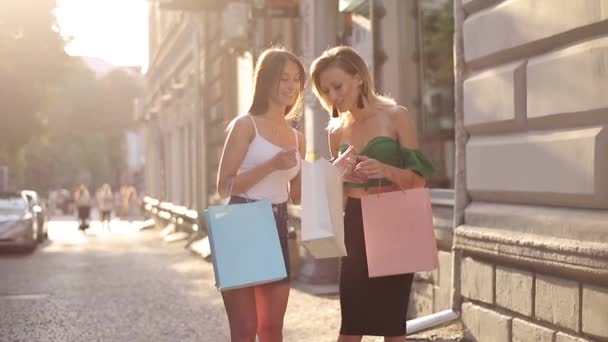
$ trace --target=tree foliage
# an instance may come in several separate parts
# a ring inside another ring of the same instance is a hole
[[[424,60],[425,66],[425,77],[433,87],[453,87],[453,39],[454,29],[453,6],[453,1],[445,1],[439,8],[424,8],[423,27]]]
[[[0,165],[8,165],[11,185],[18,188],[29,188],[44,191],[54,187],[71,187],[81,182],[93,185],[105,182],[117,182],[120,170],[124,167],[124,134],[132,124],[132,101],[139,91],[138,79],[118,69],[99,79],[80,59],[67,56],[64,50],[65,41],[59,33],[53,11],[56,6],[55,0],[9,0],[0,2],[0,123]]]
[[[54,104],[45,112],[48,122],[46,133],[24,148],[22,152],[22,183],[43,191],[53,188],[63,187],[70,188],[81,183],[96,187],[106,182],[118,185],[121,171],[125,168],[125,133],[132,125],[132,99],[139,94],[140,88],[139,80],[118,68],[100,79],[79,60],[75,60],[61,85],[54,90]],[[38,175],[47,175],[42,179]]]
[[[24,1],[0,1],[0,119],[4,124],[0,125],[1,148],[0,157],[6,162],[6,158],[15,158],[17,151],[33,137],[40,133],[43,128],[40,113],[49,102],[48,90],[61,79],[68,59],[64,51],[64,42],[57,30],[55,18],[52,12],[55,7],[55,0],[28,0]]]

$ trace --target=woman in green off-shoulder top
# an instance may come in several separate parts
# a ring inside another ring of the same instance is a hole
[[[406,332],[406,317],[413,274],[405,274],[371,278],[368,275],[360,198],[370,193],[384,192],[425,186],[425,178],[434,172],[435,167],[417,147],[415,125],[407,109],[396,104],[392,99],[379,95],[375,91],[369,70],[361,57],[350,47],[341,46],[327,50],[312,63],[311,72],[313,92],[332,116],[328,127],[331,153],[335,157],[352,147],[353,153],[334,164],[344,172],[346,203],[344,221],[347,256],[341,258],[340,278],[341,327],[338,342],[361,341],[363,335],[384,336],[386,341],[404,341]]]

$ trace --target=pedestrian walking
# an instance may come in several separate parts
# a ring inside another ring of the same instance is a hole
[[[397,104],[391,99],[376,93],[370,72],[362,58],[350,47],[341,46],[327,50],[311,64],[312,90],[331,116],[328,128],[331,153],[334,158],[351,147],[355,154],[340,161],[337,166],[344,172],[344,190],[347,197],[344,217],[345,241],[347,256],[341,258],[340,281],[341,328],[338,342],[361,341],[363,335],[384,336],[385,341],[404,341],[406,333],[406,315],[414,273],[369,278],[368,274],[362,215],[361,198],[367,194],[385,192],[424,186],[426,177],[433,172],[433,164],[423,156],[417,148],[415,125],[407,109]]]
[[[97,206],[99,210],[102,227],[110,231],[110,227],[112,212],[114,204],[114,197],[110,185],[106,183],[101,186],[98,190],[96,194],[96,198]]]
[[[283,322],[289,295],[289,260],[287,242],[287,202],[300,203],[300,174],[301,160],[305,152],[304,135],[289,126],[289,120],[297,120],[302,114],[302,94],[305,83],[305,70],[299,59],[291,53],[281,48],[273,48],[265,51],[259,57],[255,70],[253,100],[249,112],[234,119],[228,126],[228,136],[225,143],[218,172],[218,192],[223,197],[230,197],[229,204],[245,202],[249,200],[268,200],[272,202],[286,269],[288,275],[287,279],[276,282],[223,291],[222,296],[230,327],[231,341],[255,341],[257,335],[261,342],[282,341]]]
[[[82,183],[75,192],[74,200],[77,208],[77,212],[79,223],[79,230],[83,231],[89,228],[90,213],[91,209],[91,197],[87,187]]]

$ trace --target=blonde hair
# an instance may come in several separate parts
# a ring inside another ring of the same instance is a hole
[[[300,73],[300,87],[298,96],[293,105],[285,107],[285,120],[297,120],[301,117],[303,110],[303,95],[306,79],[306,73],[303,65],[299,58],[287,50],[281,47],[273,47],[265,50],[259,57],[256,64],[253,80],[253,100],[250,108],[249,113],[253,115],[259,115],[264,113],[268,108],[268,102],[272,91],[276,91],[281,75],[286,64],[290,61],[296,64]]]
[[[391,108],[396,105],[395,100],[377,93],[374,84],[371,74],[365,62],[357,52],[353,48],[346,46],[339,46],[326,50],[323,54],[313,61],[310,69],[312,86],[313,92],[323,106],[331,116],[333,112],[337,110],[328,99],[324,97],[320,88],[320,77],[321,73],[331,67],[337,67],[352,76],[358,75],[362,78],[361,95],[366,98],[370,105],[381,108]],[[340,115],[336,118],[331,118],[328,125],[329,131],[333,131],[344,125],[344,117]]]

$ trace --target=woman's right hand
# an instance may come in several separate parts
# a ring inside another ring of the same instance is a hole
[[[333,163],[333,165],[339,169],[342,175],[346,175],[351,173],[354,169],[356,164],[356,158],[357,157],[352,154],[348,155],[350,156],[344,156],[340,158],[337,158]]]
[[[359,172],[353,170],[353,171],[347,173],[343,175],[343,180],[344,182],[353,183],[364,183],[368,181],[368,177],[366,175]]]
[[[337,167],[340,171],[342,173],[343,181],[351,183],[363,183],[368,180],[365,174],[360,173],[355,171],[355,168],[357,160],[357,157],[354,153],[339,159],[332,164]]]
[[[342,175],[343,181],[351,183],[363,183],[367,181],[367,177],[363,174],[354,171],[357,161],[357,155],[353,151],[351,146],[346,151],[341,154],[332,164],[339,169]]]
[[[299,153],[295,147],[293,148],[285,149],[279,152],[271,159],[271,163],[274,169],[280,170],[284,170],[289,169],[297,165],[297,160],[296,153]]]

